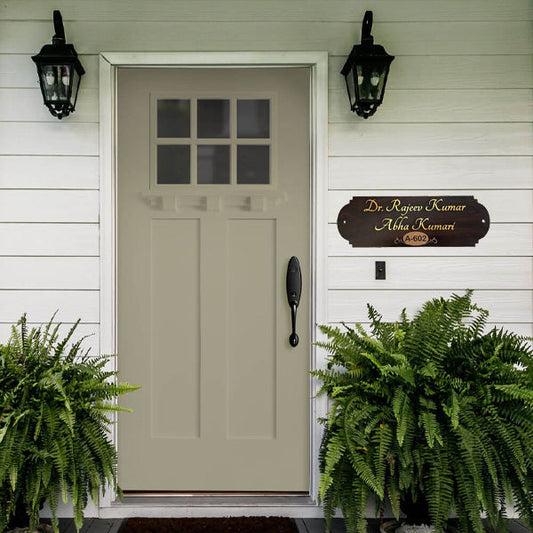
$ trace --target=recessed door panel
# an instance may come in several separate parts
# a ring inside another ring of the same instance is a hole
[[[228,266],[228,292],[231,296],[228,300],[228,422],[227,436],[231,439],[274,439],[276,435],[277,416],[276,365],[277,346],[276,339],[276,287],[277,283],[276,262],[276,220],[259,220],[239,219],[228,221],[228,244],[227,248]]]
[[[199,220],[153,219],[151,223],[151,307],[150,320],[151,343],[149,355],[150,359],[151,438],[200,438],[200,331],[199,308]],[[176,342],[180,342],[179,364],[176,364]]]

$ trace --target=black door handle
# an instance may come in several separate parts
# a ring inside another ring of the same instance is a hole
[[[299,341],[299,337],[296,333],[296,315],[300,300],[302,284],[302,279],[300,265],[297,257],[293,256],[290,260],[288,266],[286,280],[286,286],[288,302],[291,312],[292,332],[289,338],[289,342],[292,347],[296,347]]]

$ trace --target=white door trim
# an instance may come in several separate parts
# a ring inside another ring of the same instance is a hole
[[[328,122],[328,53],[324,52],[179,52],[140,53],[102,52],[99,61],[100,154],[100,353],[117,353],[116,254],[116,75],[119,66],[138,67],[158,66],[163,67],[309,67],[311,72],[311,140],[311,225],[310,229],[311,247],[311,284],[310,288],[311,330],[312,342],[317,341],[319,333],[316,324],[327,323],[327,311],[326,263],[327,259],[326,235],[327,225],[326,202],[327,192]],[[322,428],[315,420],[326,414],[327,404],[325,398],[316,398],[317,382],[311,378],[310,421],[310,504],[262,505],[247,507],[246,514],[282,514],[286,516],[301,517],[321,516],[317,504],[319,470],[317,460]],[[214,504],[210,506],[205,502],[198,506],[173,505],[157,506],[148,503],[142,506],[145,516],[224,516],[242,514],[242,506]],[[108,490],[99,500],[99,512],[102,517],[127,517],[131,512],[127,505],[114,503],[115,494]],[[318,360],[316,346],[310,347],[310,368],[314,369],[321,366]],[[116,445],[117,434],[112,428],[112,437]]]

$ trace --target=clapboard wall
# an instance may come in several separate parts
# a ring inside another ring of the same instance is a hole
[[[99,299],[98,52],[105,51],[247,51],[252,50],[329,51],[329,82],[328,321],[365,321],[365,302],[372,302],[392,320],[405,305],[410,311],[429,297],[474,288],[476,301],[491,311],[491,321],[530,335],[532,318],[533,186],[532,28],[533,2],[529,0],[264,0],[3,0],[0,4],[0,341],[24,311],[32,322],[46,321],[57,308],[58,319],[68,324],[81,317],[83,333],[95,332],[89,343],[98,349]],[[335,221],[339,210],[354,195],[472,194],[489,209],[492,223],[489,233],[475,248],[352,248],[337,232]],[[83,78],[78,107],[73,116],[61,122],[51,117],[42,103],[31,58],[53,36],[52,9],[61,9],[68,41],[74,43],[88,74]],[[374,37],[396,58],[392,65],[385,101],[374,117],[365,121],[349,113],[340,68],[352,45],[358,40],[364,10],[374,10]],[[374,260],[387,261],[387,281],[374,281]]]

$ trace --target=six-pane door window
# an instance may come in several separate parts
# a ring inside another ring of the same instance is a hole
[[[210,185],[236,184],[249,185],[267,185],[271,183],[272,153],[271,99],[233,98],[162,98],[156,100],[155,155],[155,183],[161,185],[187,184]]]

